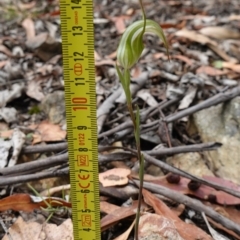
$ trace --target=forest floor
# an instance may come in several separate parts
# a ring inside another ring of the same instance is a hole
[[[236,0],[143,0],[147,18],[154,20],[162,27],[168,41],[170,61],[162,42],[155,35],[147,34],[143,37],[145,48],[139,61],[131,70],[131,90],[133,101],[140,107],[141,129],[141,148],[145,158],[144,185],[139,232],[139,239],[183,239],[187,240],[200,239],[240,239],[240,130],[240,2]],[[0,238],[5,239],[26,239],[72,239],[71,203],[67,146],[67,134],[64,92],[64,84],[59,0],[28,1],[2,0],[0,4],[0,190]],[[141,19],[141,10],[137,0],[102,0],[94,0],[95,57],[97,114],[99,157],[100,205],[102,239],[134,239],[134,223],[136,208],[138,201],[138,165],[133,129],[126,105],[126,99],[115,68],[116,62],[116,51],[123,32],[134,21]]]

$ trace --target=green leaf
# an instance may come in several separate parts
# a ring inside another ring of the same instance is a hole
[[[144,48],[143,41],[142,36],[143,38],[144,20],[139,20],[130,25],[126,30],[123,35],[117,50],[117,59],[119,63],[124,69],[128,69],[130,68],[137,62],[141,55]],[[151,20],[147,19],[149,20],[146,20],[146,24],[144,33],[153,33],[157,35],[163,42],[168,52],[168,44],[163,31],[161,27],[155,21]]]
[[[127,101],[127,103],[131,103],[131,99],[130,84],[130,71],[128,69],[124,69],[123,73],[122,73],[117,65],[116,66],[117,72],[120,80],[122,84],[126,97]]]

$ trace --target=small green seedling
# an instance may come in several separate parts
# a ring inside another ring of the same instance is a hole
[[[43,199],[41,200],[46,204],[47,208],[40,207],[41,209],[42,210],[49,213],[49,215],[45,222],[47,223],[50,220],[54,213],[58,211],[60,207],[61,208],[66,208],[65,206],[57,207],[52,207],[50,203],[47,202],[49,201],[47,201],[38,193],[36,189],[34,189],[28,182],[27,186],[33,191],[35,195]],[[56,200],[52,200],[51,203],[55,203],[59,205],[63,205],[62,204],[61,202]]]
[[[138,158],[140,163],[139,178],[140,179],[138,208],[137,208],[135,228],[135,239],[138,240],[138,230],[141,204],[143,183],[144,167],[144,158],[141,152],[140,141],[140,114],[139,107],[135,105],[136,109],[135,115],[132,104],[132,99],[130,89],[130,70],[138,61],[141,56],[142,52],[144,48],[143,39],[143,35],[146,33],[153,33],[157,35],[163,42],[168,54],[168,44],[162,29],[159,24],[152,20],[146,19],[146,17],[142,2],[142,0],[138,0],[142,11],[142,20],[137,21],[128,27],[124,33],[120,41],[117,51],[117,60],[120,66],[120,68],[116,65],[117,72],[125,93],[127,105],[131,120],[133,124],[136,145]]]

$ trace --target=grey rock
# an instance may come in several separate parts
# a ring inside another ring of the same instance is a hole
[[[240,132],[239,128],[240,124],[240,97],[237,97],[228,102],[223,103],[198,112],[193,115],[194,123],[197,128],[203,142],[209,142],[216,141],[222,143],[222,147],[215,151],[207,152],[208,159],[211,164],[213,172],[218,176],[232,181],[240,184]]]

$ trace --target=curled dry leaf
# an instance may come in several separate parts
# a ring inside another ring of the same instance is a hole
[[[180,104],[178,108],[180,110],[187,108],[191,104],[195,97],[198,89],[196,89],[198,88],[190,85],[184,97],[180,102]]]
[[[5,107],[7,103],[21,96],[22,90],[23,92],[24,85],[23,83],[17,84],[19,83],[15,83],[15,85],[14,83],[10,89],[6,89],[2,91],[0,91],[0,107]]]
[[[214,38],[222,40],[227,39],[239,39],[240,37],[240,33],[229,28],[230,27],[213,26],[209,26],[211,27],[206,27],[201,29],[199,32],[204,35]]]
[[[47,61],[56,55],[61,54],[62,50],[61,47],[61,43],[53,38],[49,33],[41,33],[41,34],[34,36],[34,37],[27,40],[26,45],[29,49],[34,50],[38,57],[44,61]]]
[[[24,11],[25,10],[29,10],[33,8],[34,6],[35,8],[36,2],[37,1],[31,1],[27,3],[23,3],[22,1],[18,1],[17,3],[19,8],[20,8],[20,10]]]
[[[207,44],[211,44],[215,46],[217,46],[217,42],[216,42],[205,36],[195,31],[191,31],[186,29],[182,29],[182,30],[176,32],[175,35],[179,37],[182,37],[190,39],[192,41],[197,42],[204,45]]]
[[[0,164],[0,168],[4,168],[6,166],[8,161],[9,151],[12,146],[11,141],[4,141],[1,137],[0,140],[0,153],[1,159]]]
[[[46,77],[40,75],[35,78],[29,81],[28,81],[27,85],[26,94],[30,97],[38,101],[42,101],[44,98],[45,97],[42,91],[42,87],[41,86],[42,82],[46,81]]]
[[[22,27],[24,28],[26,32],[27,40],[30,40],[35,37],[35,29],[33,20],[31,18],[28,18],[24,19],[22,23]]]
[[[128,183],[128,179],[127,176],[132,172],[128,169],[122,168],[115,168],[110,170],[109,170],[105,172],[99,174],[99,180],[105,188],[106,187],[111,186],[124,185]]]
[[[155,106],[155,108],[158,104],[158,103],[152,95],[151,95],[149,90],[147,89],[143,89],[139,91],[138,90],[137,96],[147,103],[150,107]]]
[[[125,20],[128,20],[129,18],[129,16],[118,16],[120,17],[115,17],[111,19],[115,24],[116,29],[118,33],[119,34],[125,33],[124,32],[126,28],[125,24]]]
[[[9,162],[8,166],[12,166],[16,164],[19,155],[25,142],[25,134],[18,129],[17,128],[13,130],[10,131],[12,132],[6,131],[5,133],[9,133],[9,136],[5,135],[8,138],[12,137],[11,138],[11,140],[5,140],[5,141],[2,139],[4,136],[4,132],[0,134],[0,152],[1,159],[0,164],[0,168],[6,167],[8,162]],[[9,152],[12,147],[13,151],[10,160],[9,159]]]
[[[17,128],[13,130],[13,132],[11,142],[12,142],[13,152],[10,160],[8,165],[9,167],[13,166],[17,163],[18,157],[20,153],[25,142],[25,134],[22,132]]]

